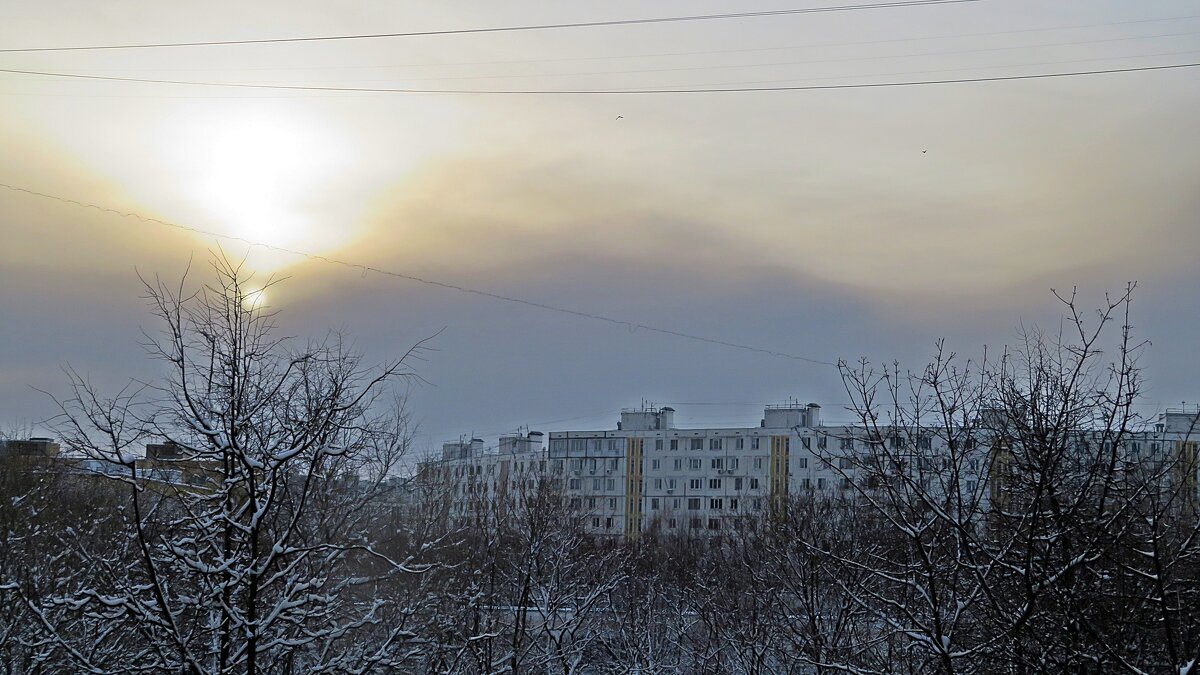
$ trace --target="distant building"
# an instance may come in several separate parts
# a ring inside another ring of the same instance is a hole
[[[592,534],[634,538],[651,529],[677,534],[711,535],[748,526],[795,495],[854,495],[854,490],[878,488],[879,472],[860,478],[871,447],[885,448],[894,462],[892,480],[903,474],[927,491],[954,489],[977,500],[982,509],[1010,502],[1017,474],[1002,440],[986,420],[971,438],[956,438],[959,460],[952,489],[947,485],[949,442],[957,434],[936,428],[878,428],[823,424],[817,403],[766,406],[758,427],[676,428],[673,407],[624,409],[614,430],[551,431],[547,448],[541,448],[540,436],[502,438],[498,447],[489,448],[481,438],[444,443],[441,459],[422,463],[419,473],[426,485],[440,485],[451,515],[459,520],[495,508],[538,481],[559,491],[565,504],[580,514]],[[1119,455],[1125,466],[1149,469],[1171,461],[1173,468],[1163,486],[1181,492],[1185,507],[1194,510],[1200,499],[1200,410],[1168,409],[1151,429],[1125,434]],[[1081,429],[1076,443],[1079,450],[1104,441],[1098,433]]]
[[[58,458],[60,451],[60,445],[51,438],[41,437],[32,437],[27,440],[14,440],[0,441],[0,459],[4,459],[21,457],[26,458]]]
[[[749,523],[769,509],[772,500],[779,503],[801,490],[828,490],[840,486],[840,476],[813,453],[828,446],[829,430],[821,427],[819,404],[768,405],[758,427],[676,429],[673,407],[624,409],[615,430],[550,432],[549,459],[566,461],[564,494],[569,504],[583,512],[588,529],[597,534],[621,534],[632,538],[654,526],[670,533],[716,533]]]
[[[545,487],[540,481],[562,475],[563,461],[553,462],[548,459],[543,442],[544,434],[538,430],[526,433],[501,436],[497,446],[488,447],[482,439],[461,440],[443,443],[441,459],[433,459],[419,463],[415,483],[417,490],[445,499],[446,516],[460,522],[486,515],[494,517],[523,496]],[[561,482],[548,486],[561,492]]]

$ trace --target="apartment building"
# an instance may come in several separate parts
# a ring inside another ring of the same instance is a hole
[[[757,427],[677,428],[673,407],[646,407],[622,410],[614,429],[551,431],[545,448],[540,433],[503,437],[498,447],[488,448],[481,439],[445,443],[441,459],[422,464],[425,477],[437,476],[450,495],[454,514],[460,518],[514,498],[523,487],[528,490],[540,481],[558,492],[593,534],[634,538],[652,529],[679,534],[714,534],[747,526],[773,507],[796,495],[853,494],[852,486],[869,489],[883,480],[903,481],[930,494],[955,494],[982,509],[1007,501],[1015,469],[991,425],[982,424],[965,436],[961,431],[932,428],[875,428],[823,424],[819,404],[767,405]],[[1199,503],[1200,410],[1173,409],[1163,412],[1149,429],[1126,434],[1119,454],[1126,466],[1147,471],[1170,462],[1165,484],[1189,497],[1188,503]],[[1081,451],[1105,442],[1102,434],[1081,429],[1074,442]],[[952,439],[957,451],[948,452]]]
[[[539,489],[562,490],[561,481],[542,486],[542,481],[561,477],[564,463],[547,458],[542,431],[530,431],[524,434],[501,435],[498,445],[488,446],[481,438],[463,439],[443,443],[440,457],[431,458],[418,463],[415,483],[417,492],[426,491],[438,498],[444,498],[448,517],[459,522],[501,512],[523,496]]]

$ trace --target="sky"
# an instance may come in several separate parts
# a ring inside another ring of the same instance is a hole
[[[1134,331],[1153,342],[1144,353],[1146,412],[1200,399],[1200,364],[1193,351],[1200,328],[1200,114],[1200,67],[1071,77],[875,88],[711,93],[609,94],[367,93],[145,83],[0,73],[0,183],[105,210],[0,187],[0,426],[44,429],[69,364],[109,390],[162,372],[139,345],[142,330],[154,330],[138,275],[174,278],[219,247],[265,278],[281,279],[266,297],[289,336],[345,331],[370,363],[380,363],[433,336],[407,397],[423,449],[465,434],[490,439],[524,426],[542,430],[613,428],[621,407],[673,405],[681,426],[756,426],[763,404],[793,399],[821,402],[826,420],[849,419],[839,373],[825,362],[860,358],[919,370],[940,338],[965,358],[1015,342],[1022,325],[1058,326],[1063,311],[1051,291],[1077,288],[1086,307],[1135,280]],[[1000,77],[1200,62],[1200,7],[1186,1],[981,0],[970,2],[697,21],[334,41],[0,54],[0,69],[188,82],[488,91],[624,90],[832,85]],[[0,49],[206,41],[469,29],[836,6],[835,2],[261,3],[25,2],[0,24]],[[570,310],[559,312],[460,290],[449,285]]]

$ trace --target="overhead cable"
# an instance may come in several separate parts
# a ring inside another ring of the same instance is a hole
[[[1029,80],[1182,69],[1200,66],[1200,62],[1191,62],[1150,66],[1001,76],[931,80],[915,80],[891,82],[874,82],[831,85],[749,86],[640,89],[441,89],[350,87],[311,85],[262,84],[151,79],[12,69],[0,69],[0,73],[71,79],[173,85],[269,90],[392,94],[518,95],[647,95],[772,92],[857,89],[902,87]]]
[[[982,0],[902,0],[889,2],[714,14],[659,17],[583,22],[572,22],[494,27],[402,32],[335,35],[183,42],[138,43],[0,49],[0,53],[20,53],[113,50],[293,43],[378,39],[550,30],[574,28],[586,28],[736,19],[771,17],[791,15],[931,6],[980,2]]]
[[[495,293],[465,286],[426,278],[373,266],[284,247],[146,216],[135,212],[123,211],[91,203],[50,194],[0,182],[0,188],[56,201],[75,206],[162,225],[215,238],[241,242],[247,245],[288,254],[357,270],[365,274],[372,273],[387,277],[406,280],[463,293],[616,325],[625,328],[631,332],[644,331],[791,360],[838,368],[837,363],[674,330],[646,324]]]

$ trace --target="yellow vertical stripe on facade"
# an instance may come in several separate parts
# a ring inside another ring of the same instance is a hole
[[[643,472],[642,462],[643,446],[643,438],[628,438],[626,444],[626,484],[625,489],[626,501],[624,529],[626,537],[633,539],[638,537],[641,531]]]
[[[770,500],[773,508],[780,509],[786,504],[788,493],[788,472],[790,449],[790,438],[786,436],[771,436],[770,440],[769,475]]]

